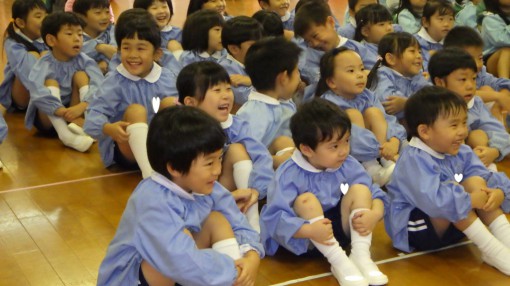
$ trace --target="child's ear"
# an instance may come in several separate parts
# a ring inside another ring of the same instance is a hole
[[[231,45],[227,45],[227,49],[234,57],[235,58],[236,58],[240,51],[240,47],[237,45],[229,44]]]
[[[361,31],[361,33],[363,37],[367,37],[368,35],[368,26],[366,25],[362,27],[360,33]]]
[[[57,37],[53,35],[49,34],[47,34],[45,38],[46,38],[46,42],[49,47],[54,47],[57,41]]]
[[[258,1],[260,6],[263,10],[268,10],[270,8],[269,4],[264,1],[260,1],[260,0]]]
[[[385,61],[389,66],[393,66],[396,65],[396,60],[397,60],[396,56],[391,53],[386,53],[384,56]]]
[[[337,87],[336,83],[331,79],[333,78],[329,78],[325,80],[326,85],[330,88],[328,89],[335,90]]]
[[[171,165],[170,163],[167,163],[166,167],[168,172],[172,178],[178,178],[182,177],[183,174],[179,171],[175,170]]]
[[[420,124],[419,126],[418,124],[417,130],[419,138],[420,138],[424,141],[429,139],[430,138],[429,133],[430,127],[425,124]]]
[[[306,157],[311,157],[313,155],[314,151],[310,146],[304,144],[300,144],[299,147],[299,151]]]
[[[335,21],[333,17],[332,16],[328,16],[326,19],[326,23],[325,21],[326,27],[328,27],[334,29],[335,27]]]
[[[153,59],[154,57],[154,61],[158,62],[161,58],[163,54],[163,50],[160,48],[156,48],[154,52]]]
[[[446,89],[446,80],[445,80],[442,78],[438,77],[434,77],[433,81],[434,85],[442,87],[445,87]]]
[[[427,29],[429,28],[429,24],[430,24],[428,20],[427,21],[426,17],[422,17],[421,22],[423,27]]]
[[[186,96],[183,101],[184,105],[187,106],[191,106],[196,107],[198,104],[197,100],[194,98],[190,96]]]
[[[24,20],[20,18],[16,18],[14,21],[14,22],[16,26],[17,27],[21,29],[24,29],[25,28],[25,24],[26,24]]]
[[[289,80],[289,76],[287,71],[286,70],[284,71],[279,73],[276,78],[276,82],[275,87],[282,86],[282,85],[284,86]]]

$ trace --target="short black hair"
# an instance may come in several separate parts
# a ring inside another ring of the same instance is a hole
[[[428,66],[428,71],[430,75],[430,78],[433,83],[435,78],[442,78],[446,77],[453,72],[459,69],[471,69],[476,73],[478,72],[476,63],[470,54],[463,50],[459,48],[446,48],[438,51],[431,57]]]
[[[286,71],[290,75],[297,67],[301,50],[296,44],[281,37],[269,37],[261,40],[253,44],[249,49],[246,55],[245,62],[246,71],[250,78],[251,78],[252,84],[256,89],[262,91],[273,90],[275,87],[275,81],[278,74]]]
[[[364,7],[355,14],[356,25],[354,39],[359,42],[363,40],[363,36],[361,32],[362,28],[368,25],[376,24],[382,22],[389,22],[387,21],[394,22],[390,12],[384,5],[378,4],[371,4]]]
[[[455,15],[455,11],[451,3],[447,0],[427,0],[423,10],[423,15],[421,16],[429,21],[430,21],[431,17],[437,12],[439,12],[439,15],[442,16],[449,15],[453,16]]]
[[[153,16],[146,10],[139,8],[134,8],[125,11],[120,15],[115,26],[115,39],[120,48],[123,39],[132,39],[136,36],[138,39],[148,41],[157,49],[161,47],[161,37],[160,30]]]
[[[272,11],[263,10],[259,10],[254,15],[253,13],[252,18],[259,22],[263,28],[263,34],[265,37],[270,36],[284,36],[284,28],[283,23],[280,16],[276,12]]]
[[[189,64],[182,69],[177,77],[176,84],[179,96],[179,102],[184,104],[184,99],[188,96],[195,98],[201,103],[205,98],[206,93],[209,88],[221,83],[231,83],[230,78],[226,70],[220,64],[210,61],[200,61]]]
[[[243,42],[250,41],[256,41],[262,38],[262,27],[260,23],[256,20],[252,18],[245,16],[237,16],[227,21],[222,29],[221,38],[223,46],[228,50],[228,45],[233,45],[240,46]]]
[[[294,31],[296,35],[301,37],[307,33],[313,25],[325,25],[328,17],[332,17],[332,13],[330,8],[328,4],[323,1],[311,1],[304,4],[296,11],[294,22]]]
[[[395,55],[399,58],[401,58],[406,49],[412,46],[419,46],[419,44],[415,37],[409,33],[405,32],[393,32],[385,35],[380,41],[378,47],[378,53],[382,58],[382,64],[387,65],[385,58],[385,55],[388,53]]]
[[[478,31],[470,27],[466,26],[456,26],[450,30],[444,39],[444,45],[443,43],[444,48],[450,47],[454,47],[465,48],[472,47],[483,48],[484,43]]]
[[[86,16],[87,12],[91,9],[96,8],[109,8],[110,5],[109,0],[76,0],[73,4],[72,8],[73,12],[81,15]]]
[[[174,106],[165,109],[157,113],[152,120],[149,126],[147,141],[147,148],[148,158],[152,168],[157,172],[172,180],[167,168],[168,164],[175,170],[183,174],[188,174],[193,162],[198,156],[211,154],[223,148],[226,141],[226,136],[219,122],[208,114],[198,108],[185,106]]]
[[[196,12],[188,16],[184,24],[182,31],[182,46],[184,50],[189,50],[198,52],[202,52],[208,50],[209,40],[209,30],[212,28],[217,26],[224,27],[225,23],[224,19],[222,15],[215,11],[203,9]]]
[[[70,12],[56,12],[50,14],[44,18],[41,28],[41,36],[47,46],[46,37],[48,35],[52,35],[56,37],[62,27],[67,25],[72,26],[79,26],[83,28],[85,25],[84,21],[74,13]]]
[[[134,0],[133,7],[134,8],[141,8],[147,10],[153,3],[158,2],[166,2],[169,8],[171,16],[172,14],[173,16],[174,12],[173,5],[171,0]]]
[[[203,4],[209,1],[210,0],[190,0],[189,3],[187,11],[187,14],[188,16],[202,9]]]
[[[330,140],[337,134],[341,138],[351,130],[351,122],[346,112],[339,108],[338,106],[327,100],[319,98],[314,98],[314,99],[301,105],[295,114],[291,117],[290,124],[290,128],[293,140],[297,149],[302,144],[306,145],[315,150],[315,149],[319,143]]]
[[[418,130],[419,125],[424,124],[428,126],[432,126],[440,116],[446,117],[452,114],[457,114],[462,111],[467,112],[467,106],[464,100],[453,92],[445,88],[437,86],[428,86],[421,89],[411,96],[406,102],[404,109],[404,113],[408,128],[408,136],[413,137],[419,137]]]
[[[18,18],[22,19],[26,21],[29,13],[33,10],[38,8],[47,12],[47,8],[42,0],[16,0],[12,3],[11,12],[13,21],[8,24],[6,30],[4,34],[4,43],[7,37],[8,37],[19,43],[23,44],[27,49],[28,52],[32,51],[39,53],[42,52],[30,42],[25,39],[25,38],[20,36],[16,31],[17,26],[14,21]]]

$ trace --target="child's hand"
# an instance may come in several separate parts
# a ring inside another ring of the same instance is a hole
[[[329,219],[325,218],[320,220],[319,220],[310,225],[310,239],[311,239],[319,243],[327,245],[331,245],[331,242],[326,242],[332,238],[333,238],[333,234],[332,223]]]
[[[117,52],[117,47],[112,45],[106,44],[101,44],[103,43],[96,45],[96,51],[102,54],[108,58],[109,59],[111,59]]]
[[[394,137],[393,136],[390,140],[384,143],[380,146],[380,152],[382,157],[388,160],[394,160],[395,156],[398,155],[399,145],[400,145],[400,141]]]
[[[497,149],[485,146],[478,146],[474,148],[473,149],[474,153],[478,156],[484,165],[487,166],[494,162],[499,156],[499,152]]]
[[[104,133],[112,138],[115,142],[122,143],[127,143],[129,139],[129,135],[126,131],[126,127],[130,125],[130,122],[119,121],[118,122],[112,123],[108,123],[104,125],[103,130]]]
[[[352,223],[354,230],[358,232],[360,235],[364,236],[368,235],[372,232],[375,227],[377,223],[381,218],[381,217],[371,210],[361,210],[363,211],[359,211],[353,216],[352,221]]]
[[[239,74],[235,74],[230,76],[231,83],[234,87],[243,86],[250,86],[252,85],[251,78],[248,76],[244,76]]]
[[[257,274],[260,262],[260,258],[255,251],[249,251],[244,257],[235,261],[236,268],[241,271],[238,274],[237,279],[234,284],[236,286],[251,286],[255,284]]]
[[[170,40],[167,45],[167,50],[171,52],[183,50],[182,45],[176,40]]]
[[[486,203],[483,207],[484,212],[485,211],[493,211],[499,208],[500,208],[501,205],[505,197],[503,192],[501,189],[485,188],[481,190],[485,192],[486,192],[488,196],[487,202]]]
[[[385,110],[388,114],[395,114],[403,110],[405,104],[407,100],[405,97],[399,96],[389,96],[387,101],[383,102],[382,103],[383,106]]]
[[[54,115],[60,117],[64,118],[65,113],[67,110],[68,109],[62,106],[55,110]]]
[[[63,116],[63,117],[67,122],[71,122],[80,117],[83,116],[84,113],[87,106],[86,104],[81,104],[82,103],[66,108],[66,110]]]
[[[470,192],[472,208],[475,209],[483,209],[485,206],[488,200],[488,195],[486,191],[478,190]]]
[[[248,189],[238,189],[232,192],[231,193],[235,200],[237,205],[241,212],[245,213],[248,209],[251,206],[257,202],[259,194],[257,190],[250,188],[246,188]]]

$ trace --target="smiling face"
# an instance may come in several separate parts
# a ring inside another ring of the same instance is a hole
[[[421,72],[423,61],[420,49],[418,45],[414,45],[416,46],[411,46],[405,49],[402,55],[392,55],[393,59],[386,62],[390,63],[390,67],[396,71],[407,77],[411,77],[417,75]]]
[[[156,61],[158,57],[158,53],[160,50],[156,50],[154,46],[148,41],[144,40],[140,40],[136,34],[135,37],[131,39],[127,38],[122,39],[120,50],[121,64],[127,69],[130,74],[143,78],[149,74],[152,69],[154,61]]]
[[[350,99],[355,98],[358,94],[362,93],[366,86],[367,79],[363,63],[359,55],[356,52],[348,50],[337,54],[334,59],[334,72],[332,78],[325,80],[331,90],[341,96]]]
[[[438,42],[444,39],[444,38],[453,27],[454,23],[454,18],[453,14],[440,15],[439,11],[436,11],[430,18],[430,20],[423,18],[422,23],[424,27],[427,31],[431,38]]]
[[[234,98],[233,92],[229,83],[225,82],[222,82],[208,88],[205,94],[204,98],[202,102],[198,102],[190,97],[186,100],[185,99],[185,104],[195,106],[201,109],[214,118],[219,122],[225,122],[228,118],[233,106]]]
[[[315,24],[311,24],[307,32],[303,35],[303,39],[304,39],[308,46],[314,49],[326,52],[338,46],[340,39],[334,27],[334,20],[330,15],[324,24],[320,25]]]
[[[81,26],[67,25],[63,25],[59,31],[56,36],[49,34],[46,36],[48,45],[52,48],[52,52],[55,58],[61,61],[68,61],[78,55],[81,51],[83,44],[83,32]]]
[[[343,162],[346,160],[350,150],[349,142],[350,140],[350,133],[346,131],[342,138],[340,136],[340,130],[329,140],[319,142],[314,151],[309,147],[305,145],[301,144],[300,149],[303,154],[307,159],[310,164],[316,168],[321,170],[330,169],[336,169],[342,166]]]
[[[42,22],[46,16],[47,12],[40,8],[36,7],[30,11],[25,19],[17,18],[16,20],[16,24],[20,29],[22,33],[26,35],[29,39],[35,40],[41,37],[41,30]]]
[[[290,0],[269,0],[268,3],[263,2],[261,1],[259,2],[263,9],[265,10],[272,11],[276,13],[281,17],[285,16],[289,9],[290,5]]]
[[[452,72],[447,76],[443,79],[436,78],[435,83],[440,86],[447,88],[449,90],[454,92],[466,101],[466,103],[470,101],[474,96],[476,91],[476,72],[471,69],[468,68],[464,69],[458,69]]]
[[[448,116],[440,115],[434,123],[430,126],[422,125],[418,126],[419,137],[430,147],[436,152],[444,154],[457,155],[461,146],[468,134],[467,119],[467,114],[465,110],[460,110],[457,112],[451,112]]]
[[[166,1],[162,1],[156,0],[149,6],[147,10],[155,19],[157,23],[159,28],[162,29],[168,25],[172,17],[170,9],[167,2]]]
[[[84,30],[87,34],[94,38],[98,36],[102,32],[106,30],[110,24],[110,16],[109,7],[103,8],[93,8],[89,9],[84,17],[87,24]]]
[[[202,9],[204,9],[216,11],[222,15],[226,14],[225,13],[226,7],[226,1],[224,0],[208,0],[210,1],[206,1],[202,6]]]

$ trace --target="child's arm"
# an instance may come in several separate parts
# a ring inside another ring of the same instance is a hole
[[[98,53],[102,54],[108,58],[109,59],[110,59],[114,56],[117,51],[117,46],[115,46],[107,44],[102,43],[98,43],[95,48],[95,49]]]
[[[251,80],[249,76],[245,76],[240,74],[233,74],[231,75],[230,76],[231,82],[234,87],[243,86],[251,86],[252,84]]]
[[[56,115],[55,111],[59,110],[59,113],[63,113],[65,109],[60,99],[52,95],[49,89],[45,85],[46,80],[54,74],[49,63],[50,61],[51,54],[41,57],[33,67],[28,78],[27,87],[30,92],[30,101],[40,111],[48,115]]]
[[[258,140],[267,146],[272,142],[265,142],[273,139],[268,137],[266,133],[270,128],[269,124],[272,120],[268,118],[263,118],[268,112],[266,107],[265,109],[265,104],[258,101],[248,101],[239,109],[236,115],[247,122],[250,127],[251,135],[254,139]]]

